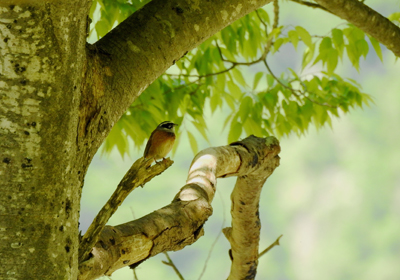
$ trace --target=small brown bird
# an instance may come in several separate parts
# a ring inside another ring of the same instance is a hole
[[[175,140],[174,126],[178,125],[169,121],[164,121],[158,125],[156,129],[152,132],[146,146],[143,157],[146,161],[151,159],[155,160],[164,158],[171,150]]]

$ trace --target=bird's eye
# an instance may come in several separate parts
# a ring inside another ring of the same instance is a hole
[[[172,128],[174,124],[170,122],[166,123],[163,123],[159,126],[167,129],[171,129]]]

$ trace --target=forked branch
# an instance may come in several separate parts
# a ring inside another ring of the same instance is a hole
[[[172,165],[173,161],[168,158],[150,167],[148,161],[146,162],[142,157],[135,162],[123,178],[110,198],[97,215],[83,237],[80,243],[79,254],[79,261],[80,263],[86,260],[97,241],[100,233],[104,228],[110,218],[130,193],[139,186],[142,186],[158,175],[159,175]]]
[[[223,230],[223,232],[231,245],[230,255],[232,260],[231,271],[228,280],[241,279],[254,279],[257,271],[259,253],[259,244],[261,223],[259,217],[259,207],[261,191],[265,182],[279,164],[279,157],[275,159],[274,165],[266,165],[256,169],[252,172],[238,177],[233,191],[231,195],[232,205],[231,203],[232,226]]]
[[[235,176],[243,178],[247,176],[257,176],[265,171],[271,173],[279,164],[279,143],[274,137],[260,138],[252,136],[240,141],[227,146],[209,148],[202,151],[195,157],[191,165],[186,183],[175,197],[172,203],[137,220],[116,226],[107,226],[103,229],[97,242],[93,248],[91,257],[79,265],[80,274],[78,279],[82,280],[95,279],[103,275],[110,275],[116,270],[125,266],[135,267],[145,260],[162,252],[179,250],[195,242],[204,233],[203,225],[212,213],[211,203],[215,193],[216,179],[220,177]],[[252,186],[248,185],[250,191]]]

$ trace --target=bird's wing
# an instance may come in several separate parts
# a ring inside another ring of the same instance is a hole
[[[151,140],[154,133],[154,131],[153,131],[150,136],[145,148],[145,150],[143,155],[146,159],[146,156],[149,151],[151,144],[152,140]]]

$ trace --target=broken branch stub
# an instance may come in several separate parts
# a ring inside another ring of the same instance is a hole
[[[135,267],[148,258],[165,251],[177,251],[193,243],[204,234],[203,225],[212,213],[211,203],[215,193],[216,179],[229,176],[250,176],[253,172],[255,177],[269,169],[271,174],[279,161],[278,153],[280,149],[278,141],[274,137],[262,138],[251,136],[241,141],[235,142],[228,146],[216,147],[206,149],[197,154],[190,167],[187,181],[175,197],[172,203],[141,218],[118,226],[106,226],[93,249],[91,258],[80,264],[80,275],[78,279],[95,279],[103,275],[110,275],[116,270],[124,266]]]

